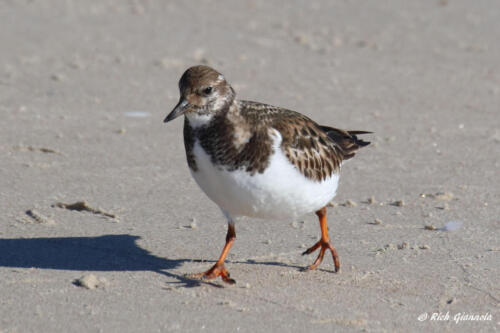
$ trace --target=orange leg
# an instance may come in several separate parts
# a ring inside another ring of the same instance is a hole
[[[221,254],[219,258],[215,264],[210,269],[205,272],[191,275],[190,276],[194,278],[209,279],[213,279],[221,276],[222,280],[227,283],[231,284],[235,284],[236,282],[235,280],[230,278],[230,274],[226,269],[224,263],[225,259],[231,248],[234,242],[236,237],[235,228],[233,223],[229,223],[226,238],[226,242]]]
[[[329,249],[332,254],[336,272],[339,272],[340,268],[340,263],[337,251],[330,242],[328,232],[326,214],[326,207],[324,207],[316,212],[319,219],[321,230],[321,239],[314,245],[310,248],[306,250],[303,254],[304,255],[310,254],[316,250],[321,247],[320,252],[314,263],[307,268],[307,270],[314,270],[319,266],[323,259],[326,250]]]

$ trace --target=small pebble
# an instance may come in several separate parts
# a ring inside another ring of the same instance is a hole
[[[410,245],[406,242],[402,242],[402,243],[397,246],[397,247],[399,250],[408,248],[408,245]]]
[[[298,43],[298,44],[305,45],[309,44],[309,40],[308,36],[307,36],[303,34],[298,34],[294,37],[294,41]]]
[[[376,250],[376,255],[386,252],[388,250],[394,249],[395,248],[393,244],[385,244],[387,245],[383,245],[385,246]]]
[[[50,78],[54,81],[63,81],[65,79],[64,75],[56,73],[57,74],[52,74]]]
[[[425,225],[424,228],[426,230],[436,230],[437,228],[435,226],[431,225]]]
[[[420,197],[423,198],[431,198],[442,201],[451,201],[455,197],[453,193],[449,192],[438,192],[433,194],[431,193],[424,193],[420,194]]]
[[[30,209],[25,212],[27,216],[28,216],[34,220],[36,222],[41,224],[45,224],[52,225],[56,224],[54,220],[44,215],[33,209]]]
[[[80,61],[82,60],[75,60],[70,62],[69,61],[68,66],[74,69],[82,69],[84,66],[82,62]]]
[[[418,247],[423,250],[430,249],[430,246],[428,245],[422,245]]]
[[[402,200],[399,200],[395,201],[391,204],[394,206],[400,207],[405,206],[405,202]]]
[[[74,284],[81,287],[91,290],[100,287],[104,286],[108,282],[103,278],[99,279],[93,274],[87,274],[78,279],[74,280],[73,283]]]
[[[451,201],[454,197],[453,193],[449,192],[439,192],[433,195],[436,200],[447,201]]]
[[[448,204],[446,203],[442,206],[437,207],[438,209],[445,210],[450,210],[450,208]]]
[[[367,203],[371,204],[375,204],[376,202],[375,198],[372,196],[371,197],[367,199]]]
[[[355,202],[351,200],[347,200],[345,203],[345,206],[350,207],[355,207],[357,206],[356,202]]]

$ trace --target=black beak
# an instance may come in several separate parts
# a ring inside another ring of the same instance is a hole
[[[188,102],[185,100],[181,98],[178,103],[175,107],[167,116],[164,120],[164,123],[168,122],[182,115],[186,112],[188,106]]]

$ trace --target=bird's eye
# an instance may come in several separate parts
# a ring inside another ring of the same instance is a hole
[[[213,89],[214,88],[210,86],[208,87],[207,87],[203,89],[203,93],[206,95],[210,95],[212,93]]]

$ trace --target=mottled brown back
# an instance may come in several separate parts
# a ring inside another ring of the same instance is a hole
[[[364,134],[370,132],[358,131],[345,131],[319,125],[307,117],[297,112],[281,108],[248,101],[239,101],[242,105],[241,111],[245,116],[253,121],[269,125],[279,131],[283,138],[281,148],[287,157],[300,171],[307,178],[320,181],[339,171],[342,161],[352,158],[358,149],[370,143],[358,139],[355,134]]]
[[[185,136],[186,152],[189,165],[195,172],[197,168],[192,151],[195,137],[199,139],[200,144],[210,157],[213,163],[231,170],[242,168],[252,174],[256,172],[262,173],[268,165],[272,150],[272,139],[269,134],[269,127],[276,129],[282,136],[281,149],[289,160],[303,175],[312,180],[321,181],[339,171],[342,161],[353,157],[357,149],[370,143],[358,139],[355,134],[364,134],[369,132],[357,131],[345,131],[319,125],[302,114],[281,108],[249,101],[239,101],[231,107],[214,117],[209,125],[193,130],[186,119],[184,132]],[[239,137],[243,136],[242,143],[238,144],[239,140],[235,140],[235,130],[240,130]]]

